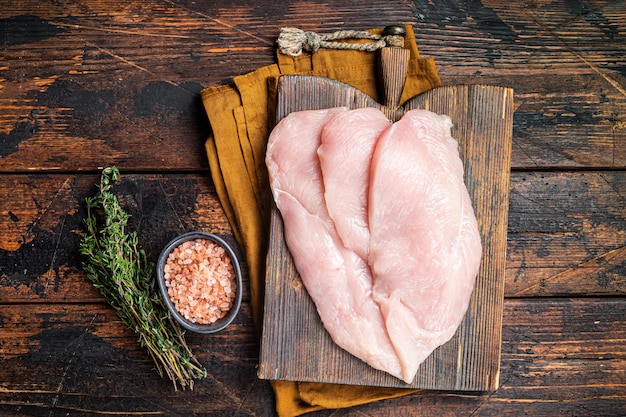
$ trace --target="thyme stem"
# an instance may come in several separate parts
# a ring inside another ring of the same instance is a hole
[[[80,242],[80,253],[86,257],[82,265],[89,279],[111,305],[125,325],[134,330],[141,345],[146,348],[154,363],[158,374],[162,377],[166,376],[172,381],[175,390],[188,388],[193,390],[194,380],[206,377],[207,373],[185,342],[184,332],[169,314],[156,290],[155,265],[149,261],[144,250],[140,249],[136,232],[126,232],[127,224],[130,217],[121,207],[117,198],[111,191],[111,186],[121,177],[117,167],[108,167],[103,170],[96,195],[86,199],[87,217],[84,221],[87,233]]]

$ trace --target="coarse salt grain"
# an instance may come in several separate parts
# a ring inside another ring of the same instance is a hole
[[[199,324],[211,324],[224,317],[233,306],[236,295],[235,271],[231,259],[223,248],[218,244],[208,239],[198,239],[187,241],[175,247],[169,255],[164,266],[164,279],[168,294],[177,311],[189,321]]]

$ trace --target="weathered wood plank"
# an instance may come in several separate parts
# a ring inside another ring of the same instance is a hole
[[[472,4],[416,1],[416,38],[423,55],[435,57],[444,84],[467,83],[491,84],[512,87],[515,91],[516,107],[512,164],[513,168],[579,166],[624,167],[626,163],[626,121],[624,117],[626,107],[626,79],[623,49],[626,44],[619,35],[624,30],[623,6],[619,1],[567,2],[554,1],[513,4],[505,1],[491,1]]]
[[[1,65],[0,128],[0,170],[88,170],[112,164],[128,169],[173,170],[205,169],[207,165],[202,143],[210,131],[198,96],[201,89],[274,62],[272,46],[280,26],[292,25],[323,32],[343,27],[364,28],[400,22],[413,22],[422,56],[434,57],[445,84],[483,83],[515,88],[516,110],[512,167],[556,167],[565,166],[626,167],[626,102],[624,98],[625,58],[619,47],[625,25],[618,2],[517,4],[501,1],[461,5],[417,0],[413,2],[363,3],[356,9],[348,2],[329,2],[303,6],[295,2],[277,5],[270,2],[227,8],[211,3],[182,3],[148,7],[137,1],[120,6],[119,2],[78,2],[70,6],[45,3],[34,9],[25,4],[12,4],[0,11],[2,25],[12,28],[21,22],[31,30],[5,31]]]
[[[509,210],[508,249],[506,292],[508,296],[531,296],[581,294],[626,294],[626,175],[619,171],[601,172],[522,172],[512,175]]]
[[[210,378],[198,382],[193,392],[174,392],[169,383],[157,377],[131,331],[125,329],[111,310],[101,303],[62,305],[0,305],[3,326],[0,330],[0,357],[3,362],[0,381],[0,410],[5,414],[47,415],[52,410],[71,412],[161,413],[183,415],[232,415],[232,409],[245,416],[273,416],[273,398],[266,381],[257,380],[255,374],[258,346],[252,330],[249,306],[245,304],[234,325],[221,334],[211,336],[188,334],[188,340],[201,362],[209,368]],[[361,415],[412,416],[471,415],[480,416],[531,415],[535,416],[580,415],[620,416],[626,412],[626,302],[623,298],[604,299],[578,299],[506,300],[504,311],[503,345],[500,388],[485,395],[426,392],[337,412],[328,411],[312,414],[316,416],[357,416]]]
[[[258,412],[264,415],[273,415],[273,401],[269,385],[259,383],[255,376],[255,370],[258,347],[252,324],[248,305],[244,303],[241,313],[229,327],[218,334],[210,336],[188,333],[186,338],[191,349],[208,371],[210,375],[205,379],[197,381],[193,391],[175,391],[171,383],[157,374],[147,353],[139,345],[133,331],[127,330],[109,306],[99,304],[41,305],[35,309],[29,304],[0,305],[0,315],[3,325],[0,329],[0,357],[3,365],[0,374],[0,413],[13,412],[23,415],[51,415],[44,413],[64,413],[125,414],[232,415],[232,411],[241,408],[251,415]]]
[[[606,82],[595,73],[566,75],[545,73],[532,75],[532,70],[529,75],[508,75],[503,72],[491,75],[455,76],[442,76],[443,82],[449,84],[457,83],[501,85],[515,89],[515,106],[512,157],[512,169],[519,169],[604,168],[623,168],[626,164],[626,98],[620,92],[606,86]]]
[[[622,295],[626,293],[625,271],[626,219],[626,177],[619,171],[599,171],[595,172],[513,172],[511,177],[505,293],[509,297],[522,296],[526,297],[560,295]],[[81,272],[78,246],[85,214],[84,198],[93,194],[98,177],[94,175],[51,174],[47,175],[0,175],[0,302],[50,302],[71,301],[82,302],[100,299]],[[230,229],[216,196],[208,174],[135,175],[122,172],[121,182],[116,192],[127,209],[133,216],[131,225],[138,231],[142,245],[154,258],[169,239],[184,231],[205,230],[229,234]]]
[[[3,53],[3,77],[1,84],[7,98],[0,107],[0,126],[10,147],[1,150],[0,169],[12,170],[91,169],[112,164],[139,169],[162,169],[166,161],[168,169],[196,169],[208,166],[202,144],[209,132],[199,93],[201,89],[274,62],[273,44],[280,28],[289,22],[288,5],[263,2],[246,6],[222,7],[218,4],[186,5],[167,4],[147,7],[141,1],[130,2],[121,7],[119,2],[99,1],[65,7],[47,4],[32,10],[16,5],[2,10],[3,24],[10,28],[27,23],[28,31],[4,31],[7,41]],[[410,19],[410,9],[403,1],[378,11],[369,24],[376,26]],[[367,11],[344,5],[326,15],[337,15],[336,27],[346,24],[345,18],[361,19]],[[309,6],[293,8],[296,19],[311,12]]]

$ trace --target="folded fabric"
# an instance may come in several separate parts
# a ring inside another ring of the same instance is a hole
[[[321,49],[315,53],[291,57],[277,52],[277,63],[234,78],[233,83],[204,89],[201,94],[212,131],[205,144],[211,174],[218,196],[248,265],[252,314],[255,326],[260,336],[262,320],[265,275],[265,260],[267,248],[271,196],[265,163],[266,142],[274,123],[270,118],[276,84],[282,74],[300,74],[331,78],[352,86],[377,99],[377,57],[375,53],[350,50]],[[290,417],[325,408],[342,408],[407,394],[416,390],[287,381],[271,381],[275,393],[277,414],[281,417]],[[406,81],[401,98],[401,103],[421,93],[441,85],[433,60],[420,58],[412,27],[406,26],[405,47],[411,51]],[[383,29],[372,29],[373,33],[381,33]]]

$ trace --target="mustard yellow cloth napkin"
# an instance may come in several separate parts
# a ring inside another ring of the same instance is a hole
[[[303,54],[294,58],[277,52],[277,63],[234,78],[232,84],[207,88],[200,93],[213,131],[205,144],[212,177],[219,198],[231,225],[235,237],[241,248],[249,269],[251,306],[255,326],[260,335],[263,311],[265,260],[267,248],[271,195],[265,162],[266,142],[274,123],[270,118],[276,83],[281,74],[301,74],[332,78],[352,86],[377,99],[377,53],[359,51],[322,49],[313,54]],[[279,417],[291,417],[326,408],[342,408],[407,394],[415,390],[287,381],[271,381],[276,399],[276,409]],[[414,96],[441,85],[433,60],[420,58],[412,27],[406,26],[405,46],[411,53],[406,82],[401,99],[403,103]],[[372,32],[381,33],[383,29],[373,29]]]

